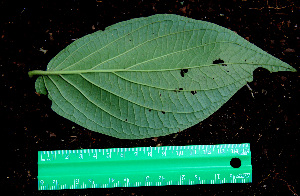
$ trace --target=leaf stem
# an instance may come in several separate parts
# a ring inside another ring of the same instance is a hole
[[[46,71],[38,70],[32,70],[34,71],[29,71],[28,74],[30,78],[34,76],[35,75],[45,75],[44,71],[45,72]]]
[[[98,72],[100,71],[92,70],[76,70],[60,71],[50,71],[36,70],[32,70],[34,71],[29,71],[28,73],[29,77],[31,77],[35,75],[53,75],[70,74],[78,74],[85,73]],[[105,70],[101,72],[106,72]],[[108,70],[107,72],[109,72]]]

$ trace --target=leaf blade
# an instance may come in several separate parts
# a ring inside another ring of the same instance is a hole
[[[240,88],[253,79],[253,71],[260,66],[272,72],[279,71],[296,71],[292,67],[260,49],[229,30],[214,24],[173,15],[155,15],[150,17],[134,19],[113,25],[105,30],[88,35],[74,42],[51,60],[43,78],[36,81],[36,90],[45,92],[43,86],[47,88],[49,98],[53,101],[52,109],[60,115],[91,130],[124,139],[135,139],[165,135],[183,130],[205,119],[217,110],[233,96]]]

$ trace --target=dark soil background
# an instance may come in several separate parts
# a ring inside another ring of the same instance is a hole
[[[121,140],[87,130],[58,115],[51,110],[51,103],[47,97],[35,94],[34,82],[36,78],[29,78],[27,74],[29,70],[40,69],[45,70],[48,62],[61,50],[78,38],[124,20],[161,13],[171,13],[212,22],[232,30],[264,50],[290,64],[299,71],[299,51],[300,47],[299,28],[299,1],[289,0],[261,1],[257,0],[205,1],[190,0],[180,1],[147,0],[131,1],[115,1],[101,0],[82,1],[76,0],[52,1],[40,0],[33,3],[12,1],[0,1],[0,51],[1,109],[2,153],[1,160],[6,166],[1,168],[5,174],[1,179],[2,192],[9,191],[9,195],[176,195],[270,195],[299,195],[299,157],[298,153],[299,141],[299,73],[284,72],[272,73],[260,68],[254,72],[254,81],[249,84],[253,91],[254,99],[247,87],[243,87],[219,110],[202,122],[180,133],[162,137],[139,140]],[[44,150],[130,147],[146,146],[202,145],[225,143],[251,143],[253,174],[253,184],[243,184],[203,185],[127,188],[45,191],[37,191],[37,151]]]

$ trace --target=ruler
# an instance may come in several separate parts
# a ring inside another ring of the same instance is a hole
[[[95,188],[130,187],[151,186],[182,185],[211,184],[238,183],[252,183],[252,177],[251,152],[249,143],[241,144],[198,145],[182,146],[141,147],[131,148],[90,149],[68,150],[44,151],[38,151],[38,190],[44,190],[78,189]]]

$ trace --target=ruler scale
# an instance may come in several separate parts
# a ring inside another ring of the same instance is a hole
[[[38,190],[44,190],[76,189],[95,188],[130,187],[151,186],[182,185],[209,184],[238,183],[252,183],[252,170],[250,144],[245,142],[244,144],[197,145],[183,146],[140,147],[132,148],[91,149],[69,150],[43,151],[38,151]]]

